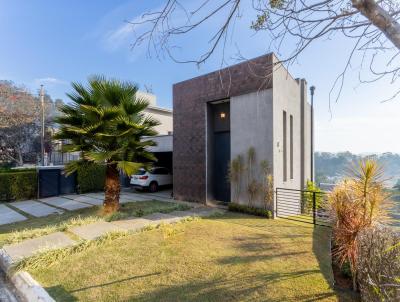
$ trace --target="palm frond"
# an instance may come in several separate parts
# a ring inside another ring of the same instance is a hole
[[[118,161],[117,164],[118,169],[128,176],[135,174],[138,170],[144,166],[144,163],[125,161]]]

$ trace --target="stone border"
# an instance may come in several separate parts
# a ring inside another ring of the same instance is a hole
[[[32,277],[29,273],[25,271],[21,271],[16,273],[12,276],[7,276],[12,264],[12,260],[10,256],[6,252],[4,249],[0,249],[0,269],[4,271],[7,277],[15,288],[18,295],[26,301],[33,302],[56,302],[39,283],[35,280]]]

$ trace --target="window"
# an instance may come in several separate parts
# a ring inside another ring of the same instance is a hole
[[[286,111],[283,111],[283,181],[287,181],[287,116]]]
[[[151,174],[158,175],[168,175],[169,173],[168,169],[164,168],[154,168],[151,172]]]
[[[290,179],[293,179],[294,175],[293,177],[293,117],[294,116],[290,115],[290,149]]]

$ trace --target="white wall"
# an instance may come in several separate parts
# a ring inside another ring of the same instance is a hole
[[[153,141],[157,144],[156,146],[152,146],[148,148],[148,151],[153,152],[172,152],[173,150],[173,139],[172,135],[162,135],[160,136],[149,137],[145,137],[144,136],[143,141],[151,140]]]
[[[136,96],[136,97],[140,98],[145,99],[149,102],[149,106],[156,106],[157,104],[157,102],[156,95],[147,92],[141,91],[137,91]]]
[[[258,175],[257,180],[262,184],[262,175],[260,167],[260,161],[267,160],[273,170],[273,126],[272,89],[269,89],[230,98],[231,128],[231,160],[242,154],[244,162],[246,162],[246,157],[249,147],[254,147],[256,156],[257,168],[254,174]],[[239,203],[248,204],[246,173],[245,171],[242,176],[242,180],[241,193],[239,199]],[[256,205],[261,205],[262,201],[262,192],[257,198]],[[234,185],[231,185],[231,199],[234,200]]]
[[[160,125],[155,127],[155,129],[158,133],[160,135],[167,135],[171,133],[168,133],[173,131],[173,120],[172,111],[155,107],[149,107],[145,109],[145,113],[153,117],[159,121]]]
[[[301,150],[302,146],[301,141],[301,110],[300,85],[290,75],[285,68],[281,67],[276,70],[273,74],[273,91],[274,129],[274,161],[275,165],[274,172],[274,183],[275,187],[294,189],[301,189],[301,160]],[[283,109],[287,114],[287,181],[283,181]],[[293,179],[290,178],[290,115],[293,115]]]

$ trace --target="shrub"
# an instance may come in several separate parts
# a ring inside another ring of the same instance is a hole
[[[239,155],[237,157],[230,162],[229,167],[228,174],[228,178],[230,181],[234,189],[233,197],[233,201],[236,202],[239,200],[240,195],[241,191],[242,179],[242,174],[245,169],[242,157],[243,156]]]
[[[353,281],[353,289],[357,290],[357,275],[358,269],[357,262],[359,258],[359,242],[360,234],[365,230],[377,224],[385,215],[383,205],[388,196],[384,190],[382,178],[383,172],[376,162],[371,160],[366,160],[359,163],[358,168],[354,169],[352,178],[347,179],[335,187],[333,191],[329,196],[334,222],[333,230],[334,240],[334,244],[333,255],[340,266],[347,262],[349,263]]]
[[[244,213],[259,216],[270,218],[274,217],[273,216],[271,211],[269,210],[253,207],[248,206],[246,205],[242,205],[235,203],[230,203],[228,207],[229,211]]]
[[[92,164],[85,164],[79,166],[77,170],[77,177],[78,193],[84,193],[98,191],[103,191],[105,182],[105,166],[98,165]]]
[[[36,198],[37,196],[37,174],[36,170],[28,170],[5,170],[0,173],[0,201],[11,201],[16,200]]]
[[[358,271],[358,277],[360,293],[363,301],[400,301],[400,234],[388,227],[380,226],[364,231],[360,236],[359,244]]]
[[[323,200],[323,194],[321,190],[315,183],[311,181],[307,181],[307,184],[305,190],[302,195],[302,203],[301,207],[303,215],[304,214],[311,214],[313,210],[313,196],[315,193],[315,205],[316,209],[318,209],[322,206]]]
[[[261,169],[263,174],[263,197],[264,209],[272,211],[274,207],[274,181],[270,166],[267,160],[264,160],[260,162]]]

